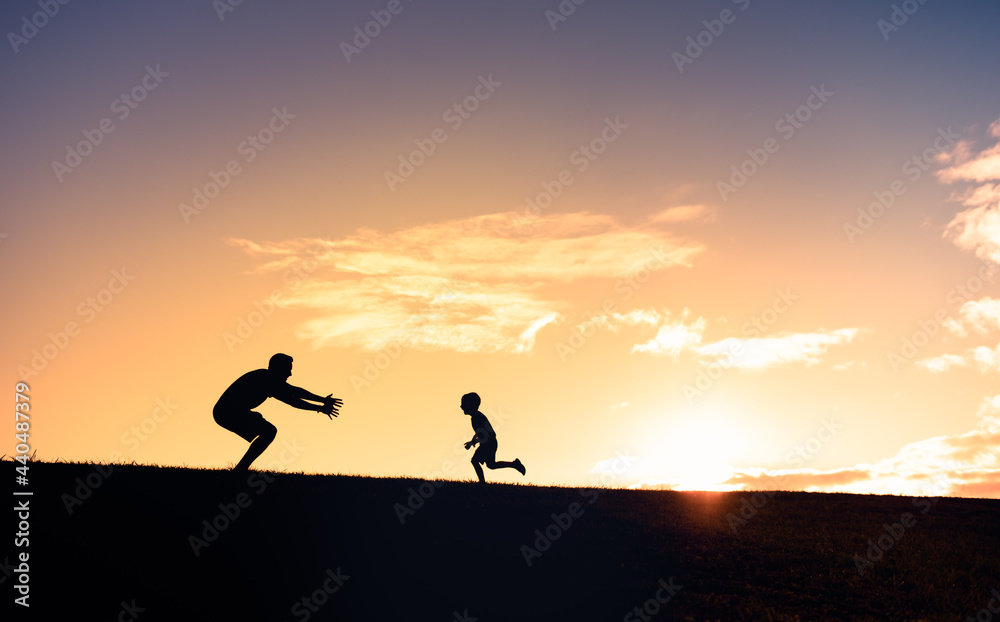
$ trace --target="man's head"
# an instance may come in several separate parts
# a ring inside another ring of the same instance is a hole
[[[481,403],[481,400],[477,393],[472,393],[464,394],[461,399],[461,408],[465,414],[471,414],[478,411],[478,409]]]
[[[286,354],[281,353],[277,353],[270,358],[268,366],[269,371],[279,376],[284,380],[291,376],[292,368],[292,357]]]

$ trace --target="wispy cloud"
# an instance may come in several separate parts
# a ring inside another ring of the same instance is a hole
[[[240,238],[227,241],[259,261],[253,271],[259,273],[280,270],[307,260],[317,265],[305,281],[292,283],[278,300],[280,307],[315,310],[317,316],[302,323],[297,334],[315,347],[344,346],[377,349],[393,343],[426,350],[449,349],[460,351],[525,353],[531,351],[538,331],[562,316],[570,304],[550,292],[554,285],[585,279],[611,279],[629,276],[643,269],[653,271],[679,266],[689,267],[704,245],[675,237],[656,227],[623,225],[612,216],[586,213],[550,214],[513,226],[517,214],[501,213],[413,227],[390,233],[362,230],[338,240],[302,238],[279,242],[256,242]]]
[[[939,155],[939,162],[949,165],[937,172],[938,179],[944,183],[967,182],[973,184],[956,198],[971,208],[958,213],[946,227],[945,236],[961,248],[973,252],[979,257],[1000,263],[1000,192],[995,182],[1000,181],[1000,119],[991,124],[987,133],[996,140],[996,144],[977,151],[969,140],[958,141],[951,151]]]
[[[973,336],[987,336],[1000,332],[1000,299],[985,297],[978,300],[965,302],[961,307],[956,318],[948,318],[942,324],[952,335],[962,338]],[[917,365],[932,373],[944,373],[956,367],[977,367],[981,372],[1000,371],[1000,345],[994,348],[983,346],[967,348],[963,354],[948,353],[918,361]]]
[[[704,222],[713,222],[716,216],[715,209],[710,206],[702,204],[693,204],[670,207],[656,214],[650,218],[649,222],[654,223]]]
[[[625,313],[597,314],[576,327],[584,332],[597,328],[615,333],[626,327],[644,327],[657,330],[656,334],[648,343],[634,345],[631,351],[657,355],[669,355],[677,358],[682,350],[690,349],[700,344],[707,321],[701,317],[689,322],[690,312],[687,308],[679,314],[672,314],[669,310],[643,309],[635,309]]]
[[[916,362],[917,365],[933,373],[941,373],[949,370],[954,367],[974,367],[983,372],[1000,372],[1000,345],[993,348],[985,346],[979,346],[968,349],[963,355],[946,354]]]
[[[917,361],[916,365],[923,368],[932,373],[943,373],[955,367],[963,367],[968,366],[969,361],[965,356],[953,354],[944,354],[939,356]]]
[[[984,399],[977,414],[978,424],[975,430],[959,435],[932,437],[903,446],[895,456],[871,464],[865,463],[844,468],[827,470],[803,469],[772,470],[754,469],[738,470],[726,484],[737,484],[746,489],[775,489],[882,494],[941,495],[1000,498],[1000,395]]]
[[[858,328],[844,328],[838,330],[807,333],[795,333],[772,337],[741,339],[733,337],[695,348],[696,355],[714,363],[718,362],[726,366],[750,370],[758,370],[795,363],[803,363],[810,366],[820,362],[830,346],[850,343],[858,334]]]
[[[952,165],[939,171],[936,175],[940,181],[947,183],[958,181],[986,182],[1000,179],[1000,143],[977,153],[973,152],[966,141],[958,141],[959,147],[949,153],[950,157],[941,158]],[[991,129],[991,136],[997,137]],[[998,124],[994,123],[992,128]]]
[[[965,302],[961,307],[957,318],[948,318],[943,325],[953,334],[960,337],[968,336],[970,329],[979,335],[985,335],[1000,329],[1000,300],[987,297],[978,300]]]
[[[684,322],[688,312],[685,309],[685,314],[679,318],[665,321],[659,325],[656,335],[648,342],[644,344],[636,344],[631,351],[656,355],[668,355],[677,358],[682,350],[695,348],[701,343],[706,324],[705,319],[700,317],[690,324]]]

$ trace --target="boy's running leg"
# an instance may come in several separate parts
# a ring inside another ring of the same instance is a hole
[[[485,485],[485,481],[484,474],[482,468],[478,462],[474,459],[472,460],[472,464],[477,474],[480,483],[484,483]]]
[[[501,462],[491,461],[487,462],[486,466],[492,470],[507,468],[512,468],[518,471],[524,476],[525,468],[518,458],[514,462],[507,461],[499,461]]]

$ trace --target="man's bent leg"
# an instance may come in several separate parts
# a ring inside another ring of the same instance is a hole
[[[247,470],[253,461],[263,453],[274,439],[276,435],[277,428],[265,420],[260,433],[251,443],[250,446],[245,454],[238,464],[234,467],[233,471],[243,471]]]

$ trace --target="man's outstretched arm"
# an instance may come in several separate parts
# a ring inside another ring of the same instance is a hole
[[[323,403],[327,402],[327,398],[316,395],[302,388],[288,385],[291,396],[304,400],[313,401]]]
[[[337,416],[339,407],[343,405],[343,400],[339,398],[332,398],[332,396],[321,397],[301,388],[285,384],[287,389],[274,397],[285,403],[299,409],[316,411],[331,416]],[[313,401],[321,404],[312,404]]]
[[[291,395],[280,395],[275,397],[282,402],[299,409],[320,412],[323,408],[323,404],[315,404]],[[318,401],[323,401],[320,397]]]

